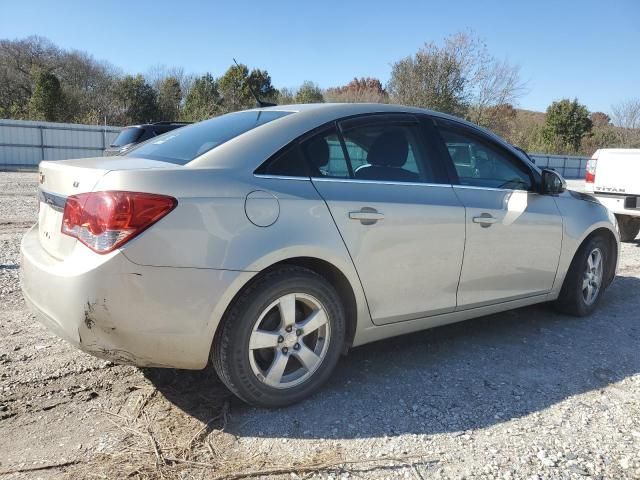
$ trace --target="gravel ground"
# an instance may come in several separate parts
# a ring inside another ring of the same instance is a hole
[[[280,478],[528,478],[640,478],[640,243],[623,245],[617,279],[606,294],[597,313],[581,320],[560,315],[544,306],[521,309],[356,348],[342,360],[330,383],[313,398],[291,408],[270,411],[248,407],[232,398],[209,369],[202,372],[144,369],[114,365],[77,351],[33,321],[20,296],[18,278],[20,237],[36,217],[36,174],[0,172],[0,478],[235,478],[228,475],[259,470]]]

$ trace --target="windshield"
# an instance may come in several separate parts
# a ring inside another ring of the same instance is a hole
[[[114,141],[111,145],[111,147],[119,147],[127,145],[133,143],[137,142],[143,133],[143,129],[136,127],[129,127],[122,130]]]
[[[239,135],[259,126],[292,113],[283,111],[245,111],[224,115],[205,121],[169,132],[144,143],[130,151],[128,155],[184,165],[199,156]]]

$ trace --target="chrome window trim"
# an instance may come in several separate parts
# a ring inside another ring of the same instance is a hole
[[[55,210],[59,211],[63,211],[66,204],[67,197],[47,192],[42,189],[38,189],[38,197],[39,201],[46,204],[50,206]]]
[[[254,174],[254,177],[258,178],[267,179],[293,180],[298,181],[311,181],[310,177],[306,176],[303,177],[291,176],[272,175],[266,174]]]
[[[312,177],[301,177],[285,176],[262,174],[255,174],[253,175],[258,178],[269,179],[294,180],[328,182],[345,183],[377,184],[390,185],[407,185],[420,186],[443,187],[449,188],[455,186],[451,184],[439,184],[422,182],[406,182],[388,181],[368,180],[344,178],[334,178]]]
[[[347,183],[373,184],[392,185],[405,185],[420,186],[441,187],[445,187],[449,188],[453,186],[452,184],[441,184],[422,182],[408,182],[390,181],[368,180],[357,179],[343,178],[332,178],[312,177],[312,181],[326,182]]]
[[[508,191],[520,191],[528,193],[538,193],[530,190],[518,189],[503,188],[487,187],[473,186],[461,185],[457,184],[452,187],[456,188],[476,190],[499,191],[503,192]]]
[[[368,180],[345,178],[302,177],[261,174],[254,174],[254,177],[265,179],[290,180],[301,181],[315,181],[324,182],[347,183],[371,184],[392,185],[402,185],[421,186],[436,187],[457,188],[475,190],[480,190],[506,192],[521,191],[530,194],[538,194],[535,191],[514,189],[487,187],[471,186],[455,184],[442,184],[422,182],[406,182],[388,181]]]

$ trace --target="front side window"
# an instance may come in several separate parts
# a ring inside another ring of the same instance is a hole
[[[250,130],[292,113],[284,111],[258,111],[239,112],[224,115],[191,125],[170,131],[153,139],[130,151],[127,155],[143,158],[168,162],[183,165],[214,148]]]
[[[461,126],[447,124],[439,125],[439,130],[457,174],[461,185],[481,187],[521,190],[531,190],[533,185],[530,171],[521,161],[489,140]]]

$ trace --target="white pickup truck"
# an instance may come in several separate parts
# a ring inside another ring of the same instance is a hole
[[[587,163],[585,179],[585,191],[593,195],[614,213],[617,219],[621,240],[625,242],[632,242],[640,231],[640,149],[598,149]]]

